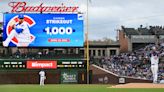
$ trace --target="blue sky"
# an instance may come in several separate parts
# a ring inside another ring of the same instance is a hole
[[[92,1],[89,5],[89,39],[92,40],[96,40],[101,39],[105,37],[110,38],[115,40],[117,34],[116,30],[121,28],[119,27],[122,25],[124,25],[126,27],[132,27],[136,28],[140,26],[142,24],[144,27],[152,25],[163,25],[164,23],[164,0],[92,0]],[[29,4],[27,5],[38,5],[43,2],[45,6],[46,5],[59,5],[62,3],[64,3],[66,5],[78,5],[83,12],[86,13],[86,4],[87,0],[23,0],[25,1]],[[0,21],[2,21],[3,20],[2,13],[11,11],[11,7],[7,6],[10,1],[24,1],[22,0],[0,0]]]

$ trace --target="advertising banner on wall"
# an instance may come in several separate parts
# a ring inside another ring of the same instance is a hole
[[[69,83],[67,84],[72,83],[77,83],[78,81],[78,75],[77,71],[73,70],[70,71],[66,70],[62,70],[61,73],[61,83]]]
[[[57,61],[47,60],[28,60],[27,63],[27,69],[56,69],[57,67]]]

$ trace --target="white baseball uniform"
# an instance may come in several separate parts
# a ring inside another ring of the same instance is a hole
[[[18,39],[18,43],[17,46],[27,46],[34,40],[31,40],[31,35],[33,34],[31,34],[27,23],[25,22],[24,22],[20,24],[18,23],[14,26],[16,26],[11,32],[8,36],[7,38],[3,43],[4,46],[8,46],[11,40],[14,36]],[[16,29],[21,29],[24,30],[20,33],[17,33]]]
[[[159,53],[157,51],[153,51],[150,55],[151,66],[151,70],[153,75],[153,83],[157,83],[158,77],[158,69],[159,57]]]
[[[40,77],[40,84],[41,86],[44,85],[44,81],[46,77],[45,74],[45,72],[44,71],[40,71],[39,73]]]

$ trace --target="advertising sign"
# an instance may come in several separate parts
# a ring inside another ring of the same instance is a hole
[[[28,13],[30,14],[4,14],[4,21],[3,30],[4,28],[3,37],[3,46],[8,47],[8,46],[13,47],[58,47],[82,47],[84,43],[83,30],[83,18],[82,14],[32,14]]]
[[[27,61],[27,69],[56,69],[57,67],[57,61],[52,61],[46,60],[48,61],[44,60],[30,60],[32,61]]]
[[[23,2],[10,2],[7,4],[11,7],[11,11],[12,13],[25,12],[61,12],[59,13],[64,12],[69,12],[73,13],[74,12],[78,12],[78,8],[80,7],[76,6],[67,6],[63,3],[59,4],[61,5],[56,6],[52,5],[53,6],[48,6],[43,3],[41,3],[37,5],[33,5],[33,6],[29,4],[31,3]]]
[[[77,83],[78,81],[78,75],[77,71],[72,71],[74,70],[70,71],[66,70],[64,72],[64,69],[61,73],[61,83]]]

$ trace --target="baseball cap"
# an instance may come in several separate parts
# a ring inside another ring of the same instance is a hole
[[[18,15],[19,20],[20,19],[24,19],[24,15]]]

